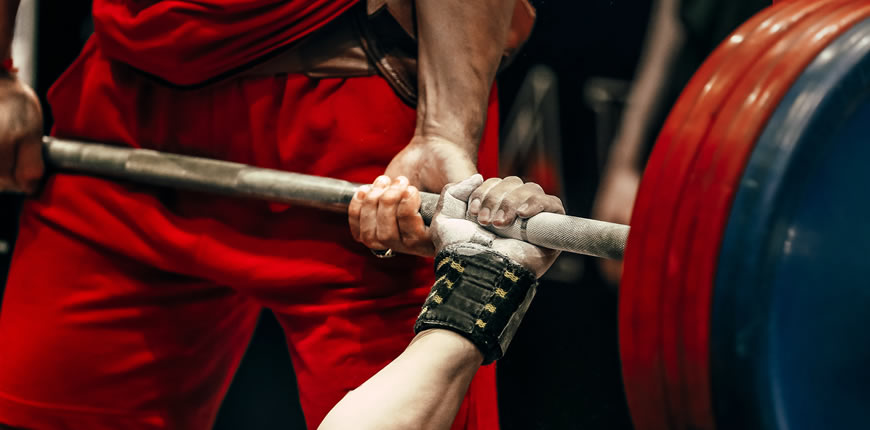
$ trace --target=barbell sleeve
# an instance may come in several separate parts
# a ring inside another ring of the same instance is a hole
[[[357,189],[361,185],[342,180],[255,167],[238,163],[158,152],[153,150],[128,148],[49,137],[43,137],[45,160],[51,165],[62,170],[106,176],[136,182],[216,194],[260,199],[275,202],[286,203],[344,213]],[[527,219],[521,220],[504,229],[487,226],[489,230],[500,236],[524,240],[539,246],[575,253],[613,259],[622,259],[629,227],[624,225],[550,213],[542,213]],[[422,192],[421,215],[427,224],[432,220],[439,198],[438,194]]]

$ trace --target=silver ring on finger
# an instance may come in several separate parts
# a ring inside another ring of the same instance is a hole
[[[395,257],[395,253],[392,249],[380,250],[370,249],[370,250],[375,257],[383,259],[391,258]]]

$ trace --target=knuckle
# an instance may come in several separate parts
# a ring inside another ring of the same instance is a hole
[[[521,196],[513,194],[508,194],[500,201],[499,208],[506,211],[512,210],[518,206]]]
[[[375,236],[377,241],[382,243],[390,241],[393,239],[392,235],[388,232],[387,232],[379,230],[378,231]]]
[[[539,194],[535,194],[528,197],[527,200],[528,203],[541,204],[545,202],[548,196]]]
[[[416,208],[409,204],[401,204],[398,208],[397,213],[397,217],[401,218],[406,220],[414,218],[418,212]]]
[[[489,190],[495,186],[500,182],[500,178],[490,178],[482,184],[472,193],[472,197],[477,198],[481,198],[481,196],[486,195]]]
[[[535,192],[544,194],[545,192],[542,187],[538,184],[534,182],[529,182],[523,185],[529,189]]]
[[[546,204],[546,200],[545,196],[537,195],[533,195],[526,198],[525,203],[531,208],[535,208],[540,210],[547,206]]]
[[[391,205],[396,205],[401,199],[401,193],[392,190],[384,193],[380,200],[380,204]]]
[[[489,194],[487,194],[482,203],[483,206],[492,208],[500,204],[502,200],[502,196],[498,196],[491,193]]]
[[[374,192],[366,195],[362,202],[363,206],[377,206],[379,200],[379,196],[375,193]]]
[[[505,213],[506,218],[510,218],[510,217],[514,216],[515,213],[518,206],[517,204],[505,204],[503,203],[499,209]]]
[[[564,205],[560,197],[554,196],[550,196],[551,198],[551,203],[556,210],[560,213],[565,213]]]
[[[407,205],[403,204],[399,204],[396,211],[396,217],[398,220],[402,220],[408,218],[410,215],[411,210],[409,209]]]
[[[370,229],[362,229],[360,232],[360,237],[363,243],[368,246],[372,244],[376,241],[376,232]]]

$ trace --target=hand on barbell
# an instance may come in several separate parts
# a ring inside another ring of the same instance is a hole
[[[44,173],[44,167],[42,155],[42,113],[39,101],[33,90],[13,75],[0,75],[0,191],[21,191],[29,193],[35,192]]]
[[[380,176],[370,185],[364,185],[355,193],[348,207],[348,216],[351,232],[354,238],[373,250],[385,250],[390,249],[394,252],[430,257],[435,256],[435,250],[428,230],[420,213],[421,199],[419,189],[409,185],[408,179],[402,176],[392,179],[386,176]]]
[[[524,183],[521,179],[514,177],[503,179],[494,178],[484,182],[481,175],[477,174],[457,184],[449,184],[444,187],[430,228],[430,232],[437,252],[451,244],[470,242],[488,245],[494,250],[532,271],[539,277],[545,273],[555,260],[560,252],[536,246],[520,240],[499,237],[481,227],[490,223],[491,216],[484,219],[479,215],[477,223],[466,219],[467,214],[496,214],[495,221],[497,225],[509,226],[519,217],[525,218],[536,215],[542,212],[565,213],[561,200],[553,196],[546,195],[536,183]]]

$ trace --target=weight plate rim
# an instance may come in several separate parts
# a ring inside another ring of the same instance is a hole
[[[829,55],[827,60],[820,54],[804,72],[786,96],[786,100],[796,102],[802,94],[814,94],[820,96],[812,108],[805,111],[791,109],[791,103],[777,110],[759,140],[759,144],[749,161],[743,181],[752,181],[760,185],[754,189],[742,188],[738,191],[731,212],[744,211],[744,216],[730,216],[719,259],[720,266],[743,271],[721,271],[716,274],[716,291],[717,303],[731,303],[735,291],[727,286],[736,282],[747,282],[758,278],[763,269],[761,263],[746,258],[741,232],[748,230],[755,232],[766,231],[776,222],[779,206],[759,205],[753,197],[764,195],[778,202],[794,185],[786,181],[787,177],[797,175],[792,169],[799,152],[812,144],[809,137],[834,136],[840,129],[827,129],[827,122],[820,120],[833,115],[827,109],[846,98],[867,100],[867,94],[853,94],[839,86],[847,79],[857,80],[858,69],[870,70],[870,53],[864,41],[852,39],[857,36],[870,34],[870,17],[865,17],[827,47],[826,51],[837,55]],[[740,426],[757,426],[773,422],[775,418],[763,412],[773,410],[771,399],[756,399],[768,406],[749,411],[749,419],[740,413]],[[714,376],[719,373],[728,359],[737,360],[732,348],[725,348],[714,343],[711,347]],[[720,307],[715,308],[712,329],[716,333],[728,332],[727,326],[716,313],[728,312]],[[851,49],[855,49],[851,56],[838,55]],[[731,370],[731,376],[744,376]],[[713,379],[714,386],[724,382]],[[816,79],[821,75],[831,74],[825,78]],[[848,69],[838,69],[844,64]],[[777,171],[777,176],[767,171]],[[763,392],[752,390],[752,394]],[[755,294],[766,295],[763,291]],[[806,80],[809,84],[801,85]],[[848,109],[842,108],[837,113]]]
[[[661,294],[650,285],[644,290],[634,287],[631,252],[636,247],[643,246],[646,219],[633,215],[642,212],[653,213],[643,208],[651,205],[644,200],[653,193],[647,190],[659,178],[652,175],[650,167],[654,165],[662,150],[652,152],[640,185],[632,216],[632,230],[629,235],[625,260],[626,266],[620,288],[619,321],[620,351],[626,396],[631,410],[632,420],[639,429],[643,423],[649,428],[669,426],[670,416],[667,411],[664,386],[661,370],[655,364],[643,366],[650,369],[638,370],[638,363],[645,361],[636,357],[640,355],[658,355],[649,353],[650,349],[657,353],[658,348],[656,344],[644,345],[639,342],[647,338],[642,331],[626,329],[634,324],[633,319],[626,318],[626,315],[637,313],[631,307],[637,303],[638,292],[655,297]],[[689,82],[679,99],[689,99],[685,112],[681,112],[682,104],[678,102],[671,112],[656,142],[656,148],[669,145],[670,134],[665,133],[671,129],[679,129],[684,121],[679,121],[680,117],[685,117],[698,98],[709,77],[715,75],[719,68],[742,43],[742,39],[737,44],[726,44],[716,49]],[[635,382],[633,374],[645,374],[643,379],[649,383]],[[761,23],[757,23],[749,33],[753,35]],[[657,315],[661,313],[654,308],[648,315]],[[641,300],[642,304],[657,302],[657,300]],[[658,337],[658,331],[656,327],[650,334]],[[633,296],[632,300],[625,300],[626,295]],[[655,362],[655,359],[647,359],[646,362]],[[763,17],[757,17],[756,20],[764,21]],[[743,26],[735,32],[743,31]],[[679,120],[678,126],[673,124]]]
[[[777,108],[782,97],[817,53],[822,51],[831,39],[825,39],[812,46],[815,34],[843,16],[854,15],[854,5],[848,1],[826,3],[767,52],[748,70],[748,79],[742,79],[721,107],[720,115],[712,124],[698,150],[697,157],[674,218],[670,249],[677,253],[676,263],[669,266],[663,282],[667,285],[681,285],[674,295],[676,313],[669,328],[676,343],[671,346],[678,357],[680,374],[679,380],[688,402],[682,406],[688,417],[687,426],[704,427],[712,425],[712,388],[709,383],[709,330],[713,290],[713,281],[708,282],[696,272],[706,265],[691,263],[719,248],[719,224],[710,222],[710,202],[718,202],[726,208],[740,179],[743,168],[767,120]],[[749,95],[765,93],[764,89],[778,88],[776,97],[752,99]],[[830,34],[832,39],[849,28],[842,28]],[[795,67],[795,57],[800,57]]]
[[[658,356],[656,345],[638,348],[637,339],[642,339],[644,330],[639,331],[631,328],[635,325],[632,317],[634,304],[639,291],[650,295],[650,286],[633,287],[638,281],[623,283],[620,294],[620,346],[622,353],[622,366],[626,381],[626,393],[635,423],[657,422],[661,425],[667,425],[669,416],[663,416],[662,407],[656,414],[656,406],[646,407],[647,403],[664,394],[664,376],[659,366],[642,365],[643,359],[637,355]],[[735,31],[713,54],[702,66],[689,83],[680,98],[683,102],[677,104],[673,110],[657,143],[657,150],[652,153],[650,165],[656,166],[654,159],[665,152],[659,147],[670,144],[667,130],[673,130],[680,114],[680,107],[684,104],[690,105],[681,113],[684,117],[683,122],[691,118],[691,110],[700,98],[700,91],[704,89],[711,77],[715,77],[720,65],[730,57],[734,51],[743,48],[742,43],[750,35],[771,26],[769,20],[773,17],[782,15],[786,19],[784,10],[789,11],[802,7],[794,4],[810,3],[806,1],[780,5],[765,9]],[[656,180],[648,180],[653,177],[649,169],[645,174],[633,213],[642,213],[645,199],[652,199],[649,189]],[[646,238],[642,235],[632,234],[629,238],[629,254],[635,249],[640,249]],[[647,370],[647,376],[636,382],[634,378],[644,372],[643,367],[659,367],[658,372]],[[643,384],[643,379],[647,380],[659,385],[655,387]],[[638,229],[633,221],[633,233],[637,231],[644,232],[645,226]],[[627,269],[626,277],[630,279],[634,273]],[[633,217],[642,226],[646,220]],[[636,297],[630,301],[625,298],[631,295]],[[654,309],[651,315],[662,314]],[[665,405],[665,400],[661,399],[658,404]],[[627,255],[627,268],[631,258]],[[653,332],[653,336],[660,336],[659,332]],[[764,42],[759,46],[768,46]],[[656,212],[646,211],[652,215]],[[739,39],[734,35],[742,35]]]

